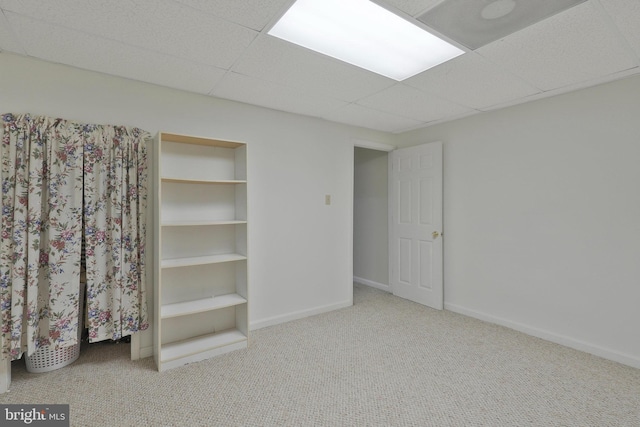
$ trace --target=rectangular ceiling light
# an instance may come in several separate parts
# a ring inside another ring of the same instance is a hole
[[[271,35],[393,79],[401,81],[460,55],[465,52],[380,6],[368,0],[297,0],[267,34]]]

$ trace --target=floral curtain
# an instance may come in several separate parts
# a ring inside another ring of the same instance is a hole
[[[82,145],[78,136],[68,122],[58,119],[7,114],[2,116],[4,127],[1,149],[2,167],[2,236],[0,251],[0,310],[2,351],[13,359],[19,358],[24,351],[33,354],[39,347],[47,345],[59,347],[75,344],[77,340],[82,209]]]
[[[147,187],[148,174],[146,141],[151,136],[140,129],[110,126],[97,126],[93,129],[85,128],[86,135],[84,145],[84,209],[87,279],[87,293],[89,328],[89,338],[91,342],[107,339],[118,339],[148,327],[145,285],[145,262]]]
[[[84,222],[87,272],[87,298],[90,340],[116,339],[148,327],[145,293],[145,248],[147,189],[147,160],[146,143],[150,138],[149,134],[136,128],[79,124],[60,119],[6,114],[2,116],[4,130],[1,147],[2,217],[2,238],[0,245],[0,342],[3,355],[16,359],[25,351],[30,355],[42,346],[64,347],[75,344],[80,316],[78,312],[81,238]]]

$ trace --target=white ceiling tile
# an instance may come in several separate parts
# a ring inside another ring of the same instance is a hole
[[[214,15],[219,17],[259,31],[263,29],[266,25],[270,23],[274,16],[282,12],[292,0],[263,0],[259,1],[251,0],[176,0],[184,4],[206,13]]]
[[[324,116],[325,119],[332,121],[388,132],[399,132],[415,128],[423,125],[426,123],[410,119],[389,114],[355,104],[349,104],[330,113]]]
[[[592,0],[400,83],[261,33],[294,0],[131,0],[123,1],[83,0],[0,0],[0,50],[10,51],[83,68],[199,93],[206,93],[225,98],[385,131],[397,132],[448,120],[481,110],[513,104],[599,83],[640,69],[640,0]],[[372,0],[404,16],[417,16],[445,0]]]
[[[535,94],[541,92],[521,79],[494,65],[473,52],[469,52],[454,59],[404,81],[408,85],[421,89],[457,103],[476,109],[481,109]]]
[[[385,3],[402,11],[412,16],[416,16],[429,9],[442,1],[440,0],[383,0],[378,2],[381,4]]]
[[[45,23],[24,16],[6,13],[12,28],[21,40],[28,55],[77,67],[198,93],[207,94],[223,76],[226,71],[210,66],[191,62],[126,45],[119,42],[105,39]]]
[[[5,16],[0,9],[0,51],[8,51],[25,55],[25,52],[21,45],[10,29],[8,22]]]
[[[436,121],[448,116],[456,116],[473,111],[470,108],[464,107],[414,88],[399,83],[389,88],[361,100],[357,102],[358,104],[391,114],[424,122]]]
[[[15,8],[19,7],[21,0],[0,0],[0,9],[5,9],[12,10]]]
[[[270,36],[264,36],[255,41],[247,51],[246,55],[234,66],[233,70],[241,74],[266,80],[286,86],[293,87],[350,102],[393,85],[395,81],[387,78],[325,56],[301,47]]]
[[[136,27],[140,17],[135,12],[135,6],[130,2],[118,2],[109,4],[94,0],[87,0],[79,7],[78,2],[73,0],[52,0],[44,2],[36,0],[0,0],[0,8],[9,11],[73,29],[100,35],[109,34],[111,38],[126,37],[130,31],[140,31]],[[123,30],[126,34],[120,34]],[[141,21],[142,26],[146,25]]]
[[[636,0],[600,0],[600,2],[615,24],[621,32],[637,55],[640,56],[640,1]]]
[[[345,102],[326,97],[320,97],[294,88],[284,87],[274,83],[264,81],[235,73],[229,72],[222,80],[211,94],[218,97],[265,107],[278,110],[313,116],[321,116],[347,104]]]
[[[604,18],[590,2],[577,6],[477,50],[476,52],[494,63],[507,69],[535,86],[544,90],[550,90],[604,76],[634,67],[635,61],[621,44],[618,37],[612,33]]]
[[[258,33],[242,26],[198,11],[179,3],[168,0],[147,0],[108,2],[97,0],[87,0],[78,8],[78,0],[50,0],[45,2],[34,0],[24,0],[19,2],[3,0],[2,6],[11,11],[39,19],[51,23],[155,51],[226,69],[230,67],[253,40]]]

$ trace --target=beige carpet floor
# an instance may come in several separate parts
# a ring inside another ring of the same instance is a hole
[[[433,310],[365,286],[355,286],[355,306],[252,332],[250,348],[158,374],[151,358],[130,362],[128,344],[85,344],[79,361],[67,367],[45,374],[28,374],[22,361],[13,362],[11,392],[0,396],[0,403],[70,403],[71,426],[598,426],[640,426],[640,370],[635,369],[451,312]]]

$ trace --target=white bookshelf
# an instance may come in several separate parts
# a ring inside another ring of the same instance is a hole
[[[160,356],[164,362],[165,368],[169,369],[189,363],[199,361],[235,350],[246,348],[247,344],[247,336],[237,330],[229,330],[217,333],[209,334],[196,337],[163,345],[160,351]]]
[[[247,205],[246,144],[237,142],[165,133],[158,133],[154,154],[155,208],[154,274],[154,356],[158,370],[162,371],[246,347],[248,342]]]
[[[245,256],[238,254],[222,254],[220,255],[201,256],[193,257],[162,259],[161,262],[161,269],[194,266],[199,265],[238,261],[246,259]]]
[[[236,220],[219,221],[213,220],[209,220],[205,219],[196,221],[195,220],[189,221],[176,221],[166,222],[161,225],[164,227],[170,227],[193,226],[216,225],[223,225],[246,224],[248,221]]]
[[[161,319],[192,314],[228,307],[244,304],[248,301],[243,297],[237,294],[227,294],[218,296],[195,300],[176,303],[166,304],[161,307]]]
[[[190,183],[195,184],[217,184],[221,185],[228,184],[246,184],[246,180],[216,180],[194,179],[187,179],[171,177],[162,177],[161,180],[165,182],[186,183],[186,184]]]

